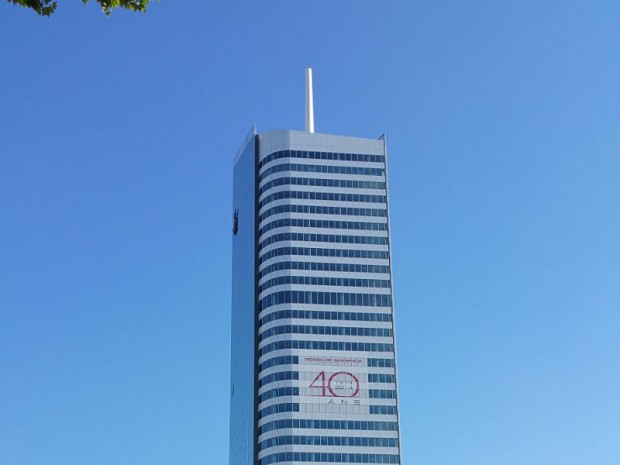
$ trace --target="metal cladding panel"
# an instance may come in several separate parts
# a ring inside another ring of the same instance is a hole
[[[299,131],[282,130],[278,131],[271,131],[259,134],[260,144],[260,148],[259,159],[263,158],[271,153],[281,150],[303,150],[325,152],[335,152],[369,154],[384,154],[384,141],[381,139],[372,139],[317,133],[311,133]]]

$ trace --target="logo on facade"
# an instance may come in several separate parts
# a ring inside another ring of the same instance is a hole
[[[237,235],[239,223],[238,220],[238,216],[239,210],[238,208],[234,210],[233,219],[233,227],[232,229],[233,235]]]

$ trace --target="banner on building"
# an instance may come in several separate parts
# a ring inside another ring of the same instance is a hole
[[[318,355],[320,356],[306,356],[300,357],[300,411],[320,413],[330,412],[337,413],[360,413],[367,412],[367,407],[362,410],[362,406],[368,405],[366,384],[367,370],[366,359],[361,357],[350,357]]]

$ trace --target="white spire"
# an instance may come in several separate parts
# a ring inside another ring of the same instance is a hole
[[[305,105],[305,131],[310,133],[314,133],[314,120],[313,97],[312,72],[312,68],[306,68],[306,82]]]

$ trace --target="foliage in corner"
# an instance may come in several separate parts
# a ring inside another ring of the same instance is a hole
[[[96,0],[99,4],[106,15],[110,15],[114,8],[121,7],[132,11],[136,11],[145,12],[150,0]],[[90,0],[81,0],[85,5]]]
[[[114,8],[121,7],[133,11],[145,12],[150,0],[95,0],[100,5],[102,10],[106,15],[110,15]],[[28,8],[32,9],[41,16],[49,16],[54,13],[57,7],[57,0],[7,0],[8,2]],[[87,4],[90,0],[82,0],[83,4]]]
[[[57,6],[57,2],[53,0],[7,0],[11,3],[32,9],[40,15],[45,16],[49,16],[56,10]]]

